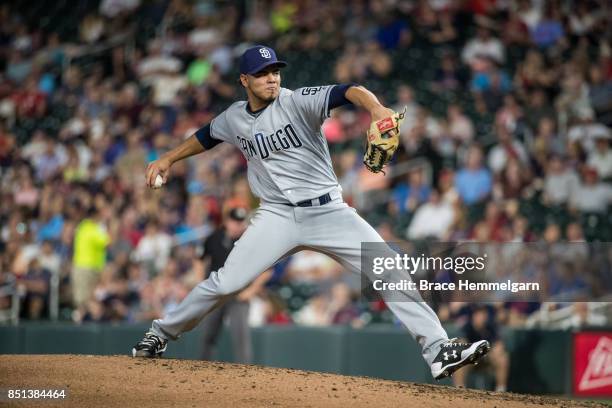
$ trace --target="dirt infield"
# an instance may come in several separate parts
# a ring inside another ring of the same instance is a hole
[[[591,403],[532,396],[455,389],[450,387],[381,380],[362,377],[353,377],[296,370],[211,362],[166,359],[152,360],[134,359],[122,356],[34,355],[0,355],[0,388],[4,394],[8,388],[31,389],[68,389],[67,398],[61,401],[37,403],[30,400],[26,403],[13,401],[12,406],[111,407],[142,407],[165,406],[196,407],[378,407],[435,407],[454,408],[484,406],[489,407],[551,407],[598,406]],[[0,406],[7,406],[6,394],[0,397]]]

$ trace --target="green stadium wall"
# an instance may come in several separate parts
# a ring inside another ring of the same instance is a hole
[[[254,364],[269,366],[298,369],[428,383],[434,383],[427,366],[420,355],[420,349],[407,332],[401,328],[385,325],[375,325],[360,329],[338,326],[319,328],[309,328],[297,326],[272,326],[252,329]],[[129,354],[133,344],[141,338],[148,326],[90,324],[78,326],[67,324],[39,323],[26,323],[18,326],[0,326],[0,354],[80,354],[113,355]],[[545,394],[571,394],[571,332],[543,330],[505,330],[503,337],[511,360],[509,390],[515,392]],[[170,358],[199,359],[201,350],[202,331],[196,329],[170,345],[165,356]],[[218,360],[231,362],[233,358],[229,333],[223,331],[215,355]],[[493,376],[482,369],[474,375],[491,383]],[[457,335],[453,327],[447,327],[450,336]],[[438,383],[450,384],[448,379]]]

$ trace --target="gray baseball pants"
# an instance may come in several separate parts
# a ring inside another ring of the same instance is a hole
[[[217,344],[219,338],[223,329],[224,322],[229,319],[228,323],[233,349],[233,362],[244,364],[248,364],[252,362],[252,352],[251,335],[248,320],[250,306],[249,302],[239,301],[234,299],[209,312],[204,318],[201,323],[201,328],[203,333],[203,339],[201,359],[209,361],[212,360]]]
[[[303,249],[310,249],[324,253],[335,259],[349,270],[359,275],[361,268],[361,242],[384,242],[379,234],[349,206],[343,201],[339,191],[330,192],[333,201],[321,206],[297,207],[281,204],[263,203],[253,216],[249,226],[240,239],[236,242],[223,267],[211,273],[209,278],[196,285],[181,303],[176,308],[161,319],[153,321],[151,331],[161,337],[176,340],[181,334],[194,328],[211,310],[222,305],[233,294],[245,287],[260,274],[285,256]],[[411,293],[406,293],[405,301],[387,302],[388,307],[405,326],[422,348],[422,355],[430,365],[438,353],[442,343],[449,339],[436,314],[421,298],[411,298]],[[390,248],[390,255],[395,253]]]

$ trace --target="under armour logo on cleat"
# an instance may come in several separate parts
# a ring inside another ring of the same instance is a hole
[[[450,357],[456,358],[458,357],[457,352],[457,350],[453,350],[451,353],[447,352],[444,352],[443,354],[444,356],[444,360],[449,360]]]

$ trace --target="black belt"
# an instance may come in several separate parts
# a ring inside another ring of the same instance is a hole
[[[306,200],[298,202],[295,206],[302,207],[309,207],[313,206],[313,201],[318,201],[319,205],[324,205],[332,201],[332,199],[329,193],[327,193],[323,195],[314,199]],[[293,204],[286,204],[288,205],[292,205],[293,207]]]

